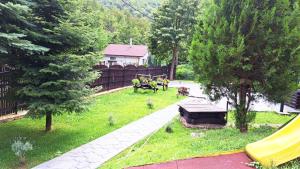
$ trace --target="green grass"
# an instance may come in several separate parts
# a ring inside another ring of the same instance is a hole
[[[273,112],[257,112],[256,115],[255,121],[252,123],[257,124],[283,124],[287,122],[294,117],[296,116],[294,115],[289,116],[287,115],[278,115],[277,113]],[[228,118],[229,118],[229,122],[232,123],[234,122],[234,116],[232,112],[230,112]]]
[[[34,120],[30,118],[26,118],[12,122],[0,124],[0,169],[15,168],[18,162],[11,150],[10,145],[16,136],[26,137],[29,141],[33,143],[34,148],[33,151],[29,152],[27,157],[28,167],[34,166],[40,163],[51,159],[63,153],[106,134],[142,117],[178,101],[184,97],[176,98],[176,88],[171,88],[167,91],[159,91],[155,94],[151,90],[143,91],[141,90],[137,93],[133,93],[133,89],[127,89],[113,93],[100,96],[94,98],[89,110],[80,114],[66,114],[59,116],[55,116],[53,120],[53,130],[49,133],[44,133],[45,118]],[[154,102],[154,109],[149,109],[146,103],[149,98]],[[115,125],[110,127],[108,119],[111,113],[113,117]]]
[[[239,150],[243,149],[247,144],[261,139],[271,134],[277,130],[274,128],[264,125],[268,123],[273,124],[283,124],[290,120],[293,116],[281,116],[274,113],[258,113],[254,124],[262,124],[262,127],[256,128],[251,128],[247,134],[242,134],[236,129],[229,127],[222,129],[211,130],[189,129],[183,127],[177,118],[170,124],[174,131],[172,134],[165,132],[165,127],[153,135],[138,143],[106,163],[101,169],[117,169],[132,166],[155,163],[200,156],[223,152]],[[196,138],[192,137],[190,133],[200,133],[200,137]],[[233,114],[229,113],[229,119],[230,123],[233,123]]]

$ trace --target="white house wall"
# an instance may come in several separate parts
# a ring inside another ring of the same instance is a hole
[[[148,62],[148,58],[149,54],[144,55],[146,56],[140,57],[132,57],[126,56],[128,57],[124,56],[105,56],[102,61],[105,61],[105,65],[109,65],[109,61],[111,61],[110,57],[115,57],[116,59],[116,64],[123,65],[121,66],[130,65],[138,65],[136,66],[147,64]],[[143,64],[143,60],[144,58],[144,62]]]

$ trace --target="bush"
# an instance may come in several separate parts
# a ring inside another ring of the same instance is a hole
[[[13,141],[13,142],[11,146],[11,148],[15,155],[19,158],[19,162],[22,164],[25,164],[26,160],[26,152],[27,152],[33,149],[33,147],[31,143],[25,140],[27,139],[20,137],[19,137],[17,138]]]
[[[114,126],[115,122],[115,121],[112,114],[110,114],[108,120],[109,126]]]
[[[152,100],[150,99],[148,99],[147,102],[147,106],[149,109],[153,109],[154,108],[154,104]]]
[[[189,65],[185,64],[183,65],[179,65],[177,66],[176,75],[176,79],[181,80],[195,80],[195,75],[193,71],[193,68]]]
[[[135,94],[138,90],[139,85],[140,87],[140,81],[137,79],[133,79],[132,82],[134,89]]]
[[[133,78],[132,83],[134,87],[138,87],[140,85],[140,81],[138,79],[134,79]]]
[[[240,113],[237,113],[237,111],[234,111],[235,122],[235,126],[240,126],[242,124],[246,124],[248,125],[255,120],[256,116],[256,114],[258,113],[249,111],[246,116],[246,119],[245,120],[247,121],[242,121],[240,120],[245,118],[243,118],[242,118]]]
[[[151,81],[150,84],[151,87],[153,88],[157,88],[157,82],[155,81]]]
[[[165,131],[165,132],[169,133],[173,133],[174,132],[172,126],[170,124],[166,126]]]

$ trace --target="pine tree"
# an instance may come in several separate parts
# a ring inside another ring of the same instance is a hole
[[[28,6],[29,2],[24,0],[22,4],[13,3],[15,1],[4,1],[4,0],[0,2],[0,42],[0,63],[3,64],[16,65],[17,60],[18,56],[15,56],[16,53],[22,54],[26,54],[34,52],[45,52],[49,50],[44,47],[33,44],[28,38],[27,34],[29,29],[33,29],[35,27],[27,20],[31,15],[31,10]]]
[[[150,38],[150,45],[151,51],[154,55],[162,60],[166,60],[167,62],[171,62],[171,66],[169,78],[172,80],[174,79],[174,72],[178,63],[179,53],[187,47],[192,38],[191,37],[193,33],[196,13],[198,5],[198,1],[192,0],[169,0],[164,4],[160,7],[156,13],[154,13],[154,20],[151,27]],[[172,59],[169,58],[170,53],[172,54]]]
[[[28,43],[35,47],[39,47],[44,50],[32,50],[26,53],[19,50],[13,50],[5,55],[8,60],[16,59],[18,61],[11,65],[19,68],[20,76],[17,78],[20,86],[18,91],[18,95],[23,102],[28,106],[29,114],[35,117],[41,117],[46,116],[46,131],[50,131],[52,124],[52,115],[68,112],[79,112],[83,110],[87,102],[85,97],[90,95],[92,91],[88,84],[96,78],[97,74],[91,69],[99,60],[96,54],[90,53],[99,51],[102,47],[101,34],[101,27],[98,23],[99,21],[97,17],[93,17],[91,12],[90,20],[86,20],[86,10],[92,8],[92,0],[85,3],[71,0],[60,2],[56,0],[36,0],[38,1],[24,3],[29,12],[28,16],[22,15],[24,20],[30,27],[30,29],[22,25],[17,29],[24,34]],[[8,31],[7,27],[3,27],[4,31]],[[15,6],[20,6],[16,3]]]
[[[297,1],[289,0],[262,1],[260,0],[211,0],[202,3],[202,9],[199,17],[197,29],[194,35],[191,51],[191,60],[195,71],[199,75],[199,79],[205,87],[206,91],[213,100],[217,100],[224,96],[230,99],[236,110],[235,114],[236,118],[236,125],[242,132],[246,132],[251,118],[248,113],[251,107],[251,103],[262,96],[272,102],[280,102],[285,101],[294,89],[300,69],[299,49],[300,39],[300,16],[299,5]]]

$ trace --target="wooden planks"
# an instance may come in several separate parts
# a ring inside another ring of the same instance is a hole
[[[184,109],[188,112],[192,113],[196,113],[207,112],[207,113],[212,112],[226,112],[228,111],[224,108],[221,108],[205,100],[201,99],[196,99],[198,100],[193,100],[189,102],[185,103],[184,103],[180,105],[179,106]]]
[[[102,73],[101,74],[100,76],[92,85],[92,87],[97,87],[102,86],[102,91],[105,91],[114,89],[118,88],[132,85],[132,79],[136,78],[136,74],[149,74],[153,76],[164,74],[168,74],[168,68],[166,67],[153,67],[147,68],[143,66],[135,67],[137,66],[132,65],[128,65],[124,67],[120,65],[115,65],[108,67],[104,65],[98,65],[94,67],[96,68],[95,69]]]
[[[17,111],[17,105],[14,95],[15,97],[15,94],[13,90],[11,82],[12,82],[12,71],[9,69],[5,67],[1,67],[0,70],[0,116],[1,116],[18,112]]]
[[[292,96],[290,100],[285,104],[295,109],[300,109],[300,89],[298,89]]]

